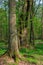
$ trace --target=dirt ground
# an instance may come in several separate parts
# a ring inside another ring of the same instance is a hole
[[[5,56],[4,58],[4,56],[0,58],[0,65],[14,65],[15,63],[13,59],[8,57],[9,56]],[[29,62],[21,61],[17,64],[20,65],[37,65],[35,64],[30,64]]]

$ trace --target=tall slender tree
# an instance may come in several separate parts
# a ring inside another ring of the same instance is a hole
[[[43,41],[43,0],[42,1],[42,33],[41,31],[42,34],[41,36],[42,38]]]
[[[30,3],[30,44],[31,42],[33,46],[34,44],[34,35],[33,24],[33,13],[34,15],[33,11],[34,13],[33,8],[33,2],[35,1],[31,0]],[[33,41],[32,42],[32,40],[33,40]]]

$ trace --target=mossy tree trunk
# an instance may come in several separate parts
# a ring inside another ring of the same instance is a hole
[[[33,2],[35,1],[31,0],[30,3],[30,42],[33,46],[34,44],[34,33],[33,22],[33,16],[34,15],[33,11],[34,13],[33,8]]]
[[[8,53],[10,57],[19,58],[21,57],[19,53],[18,44],[18,38],[17,33],[16,20],[16,4],[15,0],[9,0],[9,34],[10,32],[9,37],[9,44],[8,49]]]

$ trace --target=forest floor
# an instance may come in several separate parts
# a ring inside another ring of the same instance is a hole
[[[18,65],[35,65],[37,64],[33,64],[28,62],[20,61]]]
[[[0,60],[0,65],[36,65],[37,64],[33,64],[25,61],[21,61],[17,64],[14,62],[14,60],[6,56],[7,57],[1,57]]]
[[[38,40],[36,41],[37,42],[34,49],[24,48],[23,47],[20,49],[20,53],[25,57],[25,60],[24,61],[19,61],[18,64],[14,62],[14,60],[11,58],[8,57],[8,56],[3,56],[3,57],[0,57],[0,65],[43,65],[43,43],[41,43],[41,41],[38,41]],[[6,47],[6,45],[4,45],[3,43],[0,43],[0,56],[5,52],[7,51],[5,49],[7,49],[5,48]],[[26,60],[26,61],[25,61]]]
[[[40,63],[37,64],[29,62],[24,61],[20,61],[18,64],[14,62],[14,60],[6,56],[7,57],[4,57],[0,58],[0,65],[43,65],[43,62],[39,61],[38,62]]]

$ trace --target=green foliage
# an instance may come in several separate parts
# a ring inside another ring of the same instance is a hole
[[[0,42],[0,56],[6,52],[7,51],[7,47],[8,45],[4,42]]]
[[[34,34],[35,38],[41,38],[41,31],[42,29],[41,29],[42,23],[41,23],[41,8],[42,8],[41,4],[40,4],[40,8],[38,8],[38,10],[35,15],[33,19]],[[26,25],[27,24],[27,21],[25,21],[26,15],[28,14],[22,11],[22,8],[25,3],[24,3],[24,1],[23,1],[23,4],[22,1],[20,2],[20,1],[17,2],[16,13],[17,14],[17,20],[16,21],[17,21],[17,26],[20,27],[20,23],[22,21],[21,27],[22,26],[22,29],[24,24]],[[37,9],[38,5],[35,4],[35,6],[37,6],[35,9]],[[22,17],[23,17],[23,20],[22,20]],[[30,26],[30,24],[27,25]],[[22,15],[22,17],[20,17]],[[28,20],[29,21],[29,20]],[[25,23],[26,22],[26,23]]]
[[[41,19],[37,17],[34,17],[33,25],[34,29],[35,38],[41,38],[41,25],[42,27]]]
[[[43,60],[43,44],[39,43],[37,44],[36,44],[34,49],[21,48],[20,51],[22,55],[23,53],[23,56],[25,56],[27,61],[31,62],[32,63],[37,63]],[[39,59],[40,59],[40,60],[39,61]]]
[[[0,34],[1,34],[0,38],[4,39],[3,38],[5,39],[3,40],[6,40],[8,36],[8,22],[7,15],[6,11],[2,8],[0,8]],[[6,36],[7,36],[7,37],[6,38]]]
[[[7,50],[2,50],[1,48],[0,52],[0,56],[4,54],[6,51]]]

